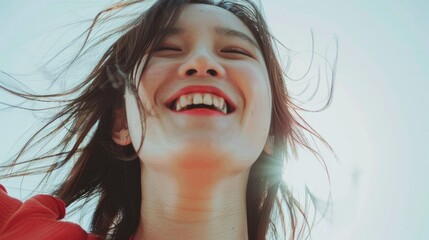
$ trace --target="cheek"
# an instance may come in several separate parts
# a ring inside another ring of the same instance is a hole
[[[143,75],[141,79],[144,79],[144,83],[146,84],[150,84],[155,81],[156,82],[164,81],[168,76],[175,76],[173,75],[177,72],[178,64],[179,63],[166,59],[160,60],[155,58],[150,60]]]
[[[243,123],[245,131],[244,131],[248,138],[253,139],[253,144],[256,146],[260,146],[264,144],[269,131],[271,119],[272,107],[272,97],[268,73],[263,66],[258,65],[244,68],[243,67],[239,73],[238,70],[236,76],[238,88],[241,90],[244,98],[243,113]]]
[[[139,96],[141,100],[145,107],[149,107],[152,108],[156,103],[155,101],[157,92],[160,87],[167,79],[172,73],[172,68],[166,64],[158,63],[159,62],[152,63],[150,62],[147,67],[145,71],[141,76],[138,90]]]
[[[245,98],[245,103],[246,107],[250,108],[254,111],[266,113],[268,109],[270,114],[271,110],[271,98],[272,100],[271,89],[268,74],[264,66],[257,65],[259,66],[247,66],[241,69],[241,71],[235,76],[238,80],[239,88],[244,92],[242,93]]]
[[[249,127],[254,128],[255,132],[260,131],[260,134],[265,135],[268,133],[270,125],[271,119],[272,106],[271,101],[271,95],[269,86],[262,85],[261,83],[258,88],[256,84],[252,86],[251,92],[252,90],[251,96],[249,93],[248,101],[246,101],[246,111],[248,115]]]

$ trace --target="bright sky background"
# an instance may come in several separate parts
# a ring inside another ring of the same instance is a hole
[[[322,134],[335,150],[344,167],[342,171],[357,181],[342,185],[333,175],[334,216],[313,239],[381,240],[427,239],[426,229],[429,224],[429,191],[425,184],[428,180],[429,162],[428,146],[429,98],[426,94],[429,88],[429,46],[429,1],[381,0],[324,1],[308,0],[264,0],[263,4],[268,22],[277,38],[291,49],[309,50],[310,28],[314,29],[317,51],[323,52],[336,35],[339,45],[335,91],[332,104],[326,111],[314,114],[305,114],[307,120]],[[67,32],[60,27],[67,23],[74,23],[91,17],[109,1],[81,0],[70,1],[62,0],[44,0],[40,1],[20,0],[14,1],[0,0],[0,69],[10,73],[32,73],[47,53],[51,55],[57,52],[62,44],[80,31],[76,27]],[[15,150],[16,141],[34,122],[34,118],[29,114],[13,111],[0,111],[0,155],[3,159]],[[8,183],[9,193],[19,198],[19,191],[14,191],[14,183]],[[88,25],[82,23],[80,30]]]

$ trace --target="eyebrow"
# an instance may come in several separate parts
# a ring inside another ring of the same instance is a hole
[[[185,31],[181,28],[173,27],[169,27],[164,30],[164,34],[165,36],[178,35],[182,34]]]
[[[215,30],[216,33],[220,35],[231,37],[235,37],[246,41],[248,42],[254,47],[258,49],[259,49],[259,46],[251,37],[244,33],[240,31],[229,28],[221,27],[216,27]]]
[[[259,49],[259,45],[251,37],[244,33],[240,31],[225,27],[215,27],[215,32],[216,34],[228,37],[233,37],[241,39],[248,42],[254,47],[258,49]],[[185,31],[184,29],[176,27],[170,27],[165,30],[165,36],[180,35]]]

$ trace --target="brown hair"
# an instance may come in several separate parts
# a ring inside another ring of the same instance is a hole
[[[311,227],[305,212],[282,180],[284,165],[289,153],[301,145],[317,154],[306,141],[304,131],[308,132],[325,142],[295,111],[300,108],[293,104],[288,95],[283,72],[273,48],[274,41],[258,8],[250,1],[222,1],[198,0],[158,0],[134,20],[112,32],[123,34],[108,49],[86,79],[74,88],[64,93],[49,95],[34,95],[9,91],[27,99],[49,99],[53,97],[78,96],[65,102],[63,108],[39,131],[28,141],[14,160],[5,168],[42,161],[55,161],[42,167],[13,172],[3,176],[16,176],[40,173],[50,174],[71,161],[75,161],[69,175],[53,193],[65,201],[67,206],[81,199],[88,199],[99,196],[91,224],[92,232],[104,238],[115,239],[128,239],[135,231],[139,222],[141,197],[140,174],[140,163],[132,146],[120,147],[113,142],[111,133],[114,121],[115,110],[124,108],[123,96],[125,88],[129,87],[137,98],[135,82],[130,78],[135,66],[141,62],[145,54],[149,53],[149,57],[144,60],[144,70],[151,55],[151,46],[156,46],[162,39],[166,29],[174,23],[188,3],[196,3],[211,4],[228,10],[240,19],[249,28],[262,51],[268,72],[272,91],[272,110],[270,134],[274,139],[273,155],[262,153],[251,168],[247,188],[247,211],[248,235],[250,240],[264,240],[270,228],[277,238],[285,239],[288,234],[292,240],[304,237]],[[64,126],[68,126],[68,131],[60,142],[48,152],[30,160],[17,162],[22,158],[22,154],[43,139],[50,138],[62,131]],[[99,13],[88,30],[84,46],[89,45],[87,41],[96,25],[102,22],[103,14],[116,11],[146,1],[123,1]],[[284,228],[283,236],[278,236],[276,215]],[[41,136],[42,130],[52,126],[56,126],[45,136]],[[299,214],[305,220],[300,223]],[[285,224],[286,212],[289,222]],[[135,159],[131,161],[120,161],[124,159]],[[285,213],[283,204],[288,207]],[[107,39],[114,34],[105,37],[102,41]],[[77,56],[83,52],[83,47]]]

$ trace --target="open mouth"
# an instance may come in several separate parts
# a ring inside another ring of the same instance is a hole
[[[176,112],[181,112],[194,109],[205,109],[209,110],[216,111],[224,115],[230,114],[235,110],[230,103],[223,98],[214,94],[210,93],[192,93],[190,94],[185,94],[174,100],[170,103],[166,104],[169,109]]]

